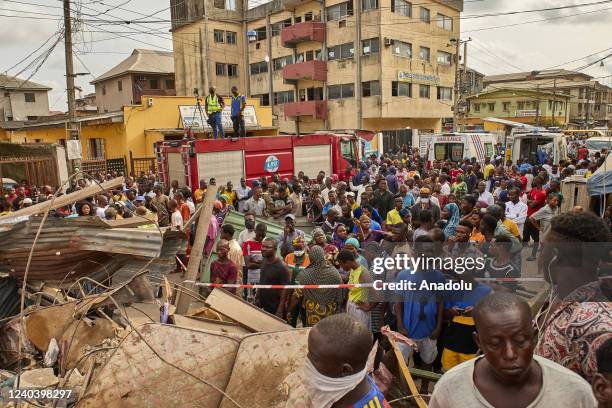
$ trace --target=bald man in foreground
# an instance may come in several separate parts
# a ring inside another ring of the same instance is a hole
[[[428,408],[474,408],[478,407],[497,408],[547,408],[551,407],[596,408],[596,401],[588,383],[580,376],[558,364],[533,354],[536,343],[529,306],[526,301],[511,293],[503,292],[496,292],[481,300],[477,305],[473,313],[477,332],[474,337],[483,355],[458,365],[444,374],[436,385]]]
[[[311,329],[308,339],[308,352],[304,367],[303,380],[309,395],[312,408],[360,408],[364,407],[383,408],[390,408],[383,395],[367,372],[366,365],[373,341],[369,328],[353,317],[345,313],[340,313],[323,319]]]

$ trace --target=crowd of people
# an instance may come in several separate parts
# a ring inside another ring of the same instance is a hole
[[[612,333],[611,290],[600,278],[609,260],[612,210],[608,209],[602,218],[579,206],[560,214],[563,197],[559,182],[572,175],[590,176],[605,161],[606,151],[558,163],[510,163],[497,156],[478,164],[475,159],[458,162],[437,161],[428,166],[418,153],[405,147],[395,155],[370,156],[341,174],[320,173],[312,178],[302,172],[288,179],[273,173],[269,178],[218,185],[215,179],[202,180],[194,192],[174,181],[165,189],[153,173],[134,179],[126,176],[124,186],[53,211],[54,217],[97,217],[108,220],[149,215],[159,226],[182,230],[212,187],[216,191],[204,251],[207,256],[217,252],[210,268],[210,282],[225,284],[304,285],[370,284],[375,280],[390,282],[464,283],[466,288],[446,293],[432,290],[402,291],[390,294],[365,285],[342,289],[228,289],[295,327],[312,327],[307,371],[319,380],[309,385],[323,397],[321,406],[383,406],[387,403],[371,378],[363,374],[366,355],[375,340],[381,341],[383,325],[413,340],[400,346],[404,358],[424,368],[444,373],[431,398],[432,407],[503,406],[557,406],[589,407],[612,401],[612,378],[610,372]],[[444,266],[413,271],[387,267],[381,274],[371,272],[377,258],[392,258],[398,255],[456,259],[484,259],[484,268],[459,271]],[[0,216],[52,198],[55,192],[50,186],[38,188],[23,181],[0,200]],[[519,280],[526,266],[533,265],[554,289],[540,311],[532,316]],[[244,229],[238,233],[232,225],[223,222],[230,209],[244,214]],[[70,187],[71,192],[115,176],[97,174]],[[342,377],[350,388],[341,395],[329,391]],[[281,224],[284,230],[277,236],[268,236],[267,222]],[[315,227],[309,235],[297,227],[296,220],[307,220]],[[337,345],[339,338],[346,339],[346,344]]]

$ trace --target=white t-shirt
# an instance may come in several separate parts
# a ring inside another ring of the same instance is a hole
[[[541,366],[543,383],[540,392],[534,400],[527,408],[542,408],[561,407],[584,408],[596,408],[597,404],[589,384],[581,377],[563,366],[534,354],[533,359]],[[443,375],[436,385],[428,407],[433,408],[495,408],[481,394],[474,383],[473,377],[475,364],[480,358],[475,358],[456,366]]]
[[[171,218],[171,226],[175,229],[182,229],[183,225],[183,219],[181,214],[180,211],[176,210],[172,213]]]
[[[110,206],[107,205],[106,207],[98,207],[96,210],[96,215],[100,218],[104,220],[106,219],[105,217],[105,213],[106,209]]]
[[[492,194],[488,191],[484,191],[484,192],[480,194],[477,201],[481,201],[485,202],[489,205],[493,205],[494,203],[494,198]]]
[[[441,185],[441,189],[440,192],[444,195],[449,195],[451,192],[451,188],[449,184],[447,183],[445,183]]]

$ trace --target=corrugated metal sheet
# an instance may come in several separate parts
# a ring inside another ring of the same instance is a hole
[[[17,283],[16,279],[10,278],[0,278],[0,319],[13,316],[19,313],[19,309],[20,301]]]
[[[229,211],[224,220],[223,225],[228,224],[232,225],[235,230],[235,239],[245,229],[244,220],[244,214],[234,211]],[[279,235],[284,229],[284,225],[269,221],[268,219],[260,218],[256,218],[256,223],[264,223],[267,227],[266,237],[273,238],[278,240]],[[210,266],[213,261],[217,259],[216,250],[216,243],[221,238],[219,233],[215,242],[211,255],[207,260],[203,268],[200,280],[202,282],[210,282]],[[313,238],[308,234],[304,235],[307,243]]]
[[[161,254],[163,238],[158,229],[119,228],[114,229],[95,217],[84,218],[68,219],[47,219],[36,245],[32,261],[29,278],[35,280],[72,280],[87,275],[110,260],[116,254],[123,254],[135,257],[157,258]],[[9,272],[12,276],[19,277],[23,275],[27,261],[41,218],[37,217],[14,225],[7,231],[0,233],[0,269]]]

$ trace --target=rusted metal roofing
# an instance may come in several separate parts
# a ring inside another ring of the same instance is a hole
[[[65,219],[47,219],[35,246],[30,272],[30,279],[60,280],[78,278],[94,271],[98,265],[106,263],[116,254],[122,254],[134,257],[156,258],[161,255],[163,240],[163,231],[156,228],[109,228],[107,224],[95,217],[80,217]],[[19,277],[23,275],[31,247],[42,218],[33,216],[32,219],[12,225],[8,231],[0,233],[0,270],[5,270],[13,276]]]

